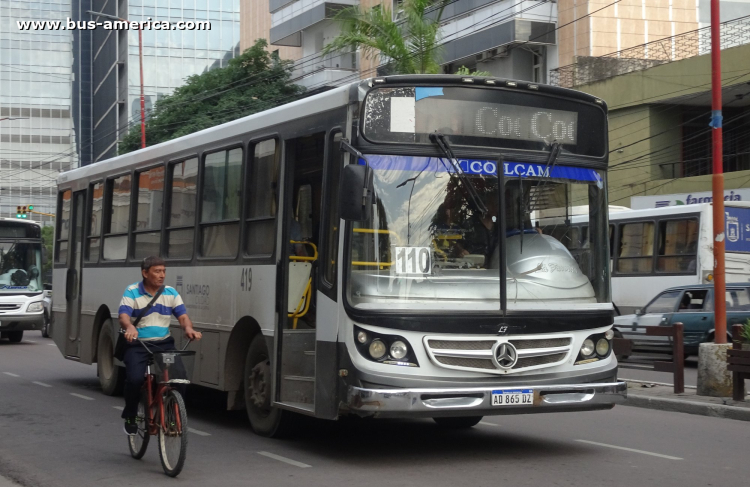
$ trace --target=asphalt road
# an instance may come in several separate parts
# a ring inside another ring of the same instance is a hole
[[[302,421],[295,439],[275,440],[254,436],[243,413],[223,411],[221,394],[196,388],[189,392],[188,410],[192,431],[189,438],[188,463],[177,481],[166,477],[162,472],[154,442],[141,462],[130,458],[119,417],[123,399],[104,396],[99,391],[94,367],[64,360],[52,341],[31,333],[21,345],[0,341],[0,486],[9,485],[8,479],[26,486],[109,486],[152,485],[293,486],[457,486],[490,485],[517,486],[689,486],[742,484],[750,473],[747,455],[748,423],[730,420],[626,407],[600,412],[489,417],[469,431],[442,431],[430,420],[343,420],[336,422]]]

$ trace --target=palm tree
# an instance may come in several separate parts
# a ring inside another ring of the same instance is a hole
[[[342,25],[342,32],[322,49],[324,55],[336,52],[351,52],[360,49],[361,54],[367,58],[386,57],[392,71],[396,74],[435,74],[441,72],[439,61],[441,52],[439,27],[444,8],[449,0],[404,0],[402,4],[403,18],[394,22],[390,9],[383,5],[364,10],[358,6],[348,7],[339,12],[335,18]]]

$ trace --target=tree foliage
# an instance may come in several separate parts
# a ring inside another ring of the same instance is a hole
[[[439,62],[441,55],[439,27],[444,8],[448,0],[404,0],[401,6],[403,13],[401,20],[394,22],[391,10],[385,4],[367,9],[359,6],[347,7],[337,14],[335,18],[341,25],[342,32],[322,49],[324,54],[359,50],[364,57],[379,59],[381,55],[387,57],[392,73],[397,74],[435,74],[441,72]]]
[[[239,56],[229,61],[228,66],[188,77],[186,83],[171,94],[157,101],[146,122],[146,143],[150,146],[284,104],[298,98],[305,89],[289,82],[294,62],[280,59],[277,53],[270,53],[266,50],[267,42],[260,38],[255,44]],[[119,153],[123,154],[141,148],[141,126],[137,121],[119,144]]]
[[[342,32],[322,49],[324,55],[336,52],[352,52],[359,49],[364,58],[379,60],[386,57],[388,74],[434,74],[441,73],[442,48],[439,28],[444,9],[451,0],[404,0],[401,6],[402,16],[395,22],[391,11],[385,4],[366,9],[359,6],[348,7],[341,10],[334,18],[341,24]],[[471,71],[463,65],[456,74],[478,76],[490,76],[489,72]]]

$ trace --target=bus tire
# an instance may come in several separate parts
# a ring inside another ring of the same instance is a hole
[[[114,340],[111,320],[107,319],[104,323],[100,332],[97,347],[97,372],[100,385],[104,394],[110,396],[121,395],[124,387],[125,372],[123,367],[115,365],[113,356],[114,348],[113,344]]]
[[[23,330],[19,330],[17,331],[10,331],[6,332],[8,338],[11,343],[18,343],[22,341],[23,337]]]
[[[436,417],[432,419],[442,428],[449,429],[468,429],[478,424],[483,418],[483,416],[467,416],[465,417]]]
[[[295,417],[293,413],[280,409],[271,406],[271,371],[270,358],[263,335],[259,332],[252,340],[247,353],[245,363],[243,384],[245,405],[251,427],[256,434],[266,437],[278,438],[289,436],[292,430]]]
[[[51,337],[50,336],[50,321],[49,316],[47,311],[45,309],[44,314],[44,323],[41,332],[42,337],[47,338]]]

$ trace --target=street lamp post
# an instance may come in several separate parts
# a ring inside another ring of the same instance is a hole
[[[145,116],[145,103],[144,88],[143,69],[142,46],[142,29],[140,24],[138,28],[139,50],[140,78],[140,107],[141,129],[141,149],[146,147]],[[109,14],[88,10],[87,12],[91,15],[101,16],[113,20],[130,23],[129,21]]]

